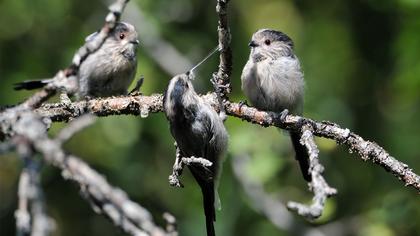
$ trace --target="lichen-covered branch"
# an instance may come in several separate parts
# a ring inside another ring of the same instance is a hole
[[[99,174],[78,158],[67,154],[62,150],[61,145],[64,140],[68,139],[68,134],[73,134],[90,121],[85,118],[80,120],[64,129],[57,137],[65,137],[67,138],[53,139],[49,138],[47,132],[47,126],[42,120],[42,118],[30,111],[24,111],[20,113],[16,113],[16,119],[14,119],[14,124],[11,128],[16,137],[20,140],[24,140],[27,146],[32,148],[34,152],[40,153],[43,157],[45,162],[60,169],[64,178],[73,181],[79,186],[83,197],[89,201],[96,212],[103,214],[109,218],[114,224],[125,232],[131,235],[156,235],[154,236],[174,235],[174,233],[169,233],[154,224],[151,214],[147,210],[136,203],[131,201],[123,191],[110,185],[103,176]],[[26,209],[24,201],[19,209]],[[19,195],[24,196],[22,191]]]
[[[122,114],[129,115],[141,115],[145,116],[149,113],[153,113],[162,111],[162,105],[163,95],[159,94],[155,94],[150,96],[143,96],[143,95],[119,97],[101,98],[78,101],[68,105],[59,103],[51,104],[45,104],[35,111],[40,115],[44,117],[48,117],[54,121],[68,121],[87,113],[99,116],[105,116]]]
[[[231,91],[230,77],[232,72],[232,52],[230,44],[231,40],[231,35],[230,30],[228,24],[228,4],[229,0],[218,0],[217,2],[216,11],[218,15],[218,40],[220,52],[219,68],[218,71],[213,74],[214,79],[217,85],[216,91],[220,94],[222,99],[227,100],[228,98],[227,96]]]
[[[342,128],[336,124],[326,121],[319,122],[311,119],[292,115],[288,115],[285,120],[281,120],[281,114],[277,113],[260,111],[254,108],[236,103],[228,103],[225,108],[228,115],[234,116],[250,122],[258,124],[265,127],[270,126],[274,126],[288,130],[300,130],[304,124],[308,124],[312,126],[313,131],[313,135],[334,140],[341,145],[346,145],[349,149],[349,151],[357,153],[361,158],[362,160],[367,161],[369,160],[382,167],[387,171],[390,172],[405,184],[405,185],[413,188],[420,192],[420,176],[413,172],[413,170],[406,164],[397,160],[393,157],[380,146],[373,142],[364,140],[363,138],[346,128]]]
[[[365,161],[369,160],[390,172],[400,180],[407,186],[410,186],[420,192],[420,177],[407,165],[397,160],[376,143],[364,140],[363,138],[347,129],[339,127],[337,124],[325,121],[320,122],[307,118],[288,114],[284,120],[281,119],[281,114],[272,112],[261,111],[251,107],[237,103],[229,102],[225,102],[225,109],[228,115],[239,118],[246,121],[258,124],[265,127],[269,126],[273,126],[288,130],[301,130],[304,124],[309,124],[313,130],[313,135],[334,140],[341,145],[346,145],[350,151],[354,152]],[[151,113],[162,112],[162,95],[158,94],[148,96],[135,96],[117,97],[75,102],[70,105],[75,109],[70,111],[65,105],[59,103],[53,104],[46,104],[35,111],[44,117],[48,117],[55,121],[65,121],[79,116],[83,114],[90,113],[101,116],[120,114],[124,114],[139,115],[143,110],[143,113]],[[203,95],[205,100],[215,107],[216,110],[220,110],[216,96],[212,94]]]
[[[302,131],[301,143],[307,148],[310,164],[309,171],[311,175],[312,179],[309,185],[311,191],[314,192],[313,203],[309,206],[300,203],[294,202],[288,202],[288,209],[295,211],[309,220],[314,220],[321,216],[326,202],[327,198],[333,195],[337,194],[337,190],[329,186],[322,175],[324,168],[319,161],[319,150],[316,144],[314,139],[312,127],[309,125],[305,125],[302,127]]]

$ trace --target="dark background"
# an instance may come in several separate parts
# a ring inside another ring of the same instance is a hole
[[[229,13],[234,59],[232,100],[244,99],[240,89],[240,75],[249,53],[247,44],[253,32],[260,28],[274,28],[287,33],[295,42],[297,54],[301,61],[306,81],[305,116],[320,120],[330,120],[380,144],[396,158],[406,163],[419,174],[420,168],[420,152],[418,147],[420,139],[420,0],[328,0],[322,1],[260,0],[231,0]],[[187,170],[182,178],[186,189],[169,188],[168,179],[174,159],[173,141],[164,115],[160,112],[145,119],[132,116],[114,116],[100,119],[92,126],[75,136],[66,146],[66,150],[82,158],[106,177],[113,185],[121,187],[131,198],[151,211],[157,221],[161,222],[161,214],[167,210],[176,216],[179,223],[180,235],[204,235],[204,225],[200,192]],[[48,78],[69,64],[75,51],[83,44],[84,37],[100,27],[107,12],[106,3],[96,0],[87,1],[77,0],[0,0],[0,105],[17,104],[32,93],[12,91],[12,83],[29,79]],[[338,223],[346,225],[342,232],[349,235],[409,236],[420,232],[419,194],[376,165],[366,162],[330,140],[317,139],[327,181],[340,192],[328,201],[324,215],[317,221],[310,223],[295,215],[295,220],[309,227]],[[243,153],[251,154],[251,160],[246,170],[253,179],[263,183],[267,191],[284,204],[289,200],[309,201],[312,196],[301,177],[293,156],[288,138],[273,128],[264,128],[229,117],[226,125],[230,135],[230,145],[219,190],[222,206],[216,225],[218,235],[291,235],[276,227],[255,210],[232,172],[231,158]],[[157,42],[160,38],[170,44],[193,63],[198,61],[217,45],[215,1],[191,0],[131,0],[124,18],[141,30],[140,41]],[[53,235],[120,235],[119,231],[102,216],[96,215],[87,203],[79,197],[77,186],[62,179],[58,170],[50,166],[43,166],[42,183],[45,191],[48,213],[56,220],[57,228]],[[0,235],[15,235],[14,211],[17,204],[17,184],[22,161],[14,154],[0,156]],[[164,70],[150,54],[157,51],[144,43],[139,52],[139,65],[137,75],[145,77],[143,92],[147,94],[162,92],[173,74]],[[197,71],[196,88],[202,92],[211,90],[209,79],[212,72],[217,70],[218,57],[214,57]],[[135,13],[140,8],[154,33],[128,11]],[[54,124],[50,133],[53,135],[66,124]],[[179,68],[180,73],[190,68]]]

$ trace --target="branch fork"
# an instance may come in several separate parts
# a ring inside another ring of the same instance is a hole
[[[193,166],[197,165],[201,166],[205,168],[212,166],[214,164],[212,162],[208,160],[201,157],[193,157],[195,156],[187,157],[182,157],[179,149],[175,142],[176,150],[176,157],[175,162],[173,166],[172,174],[169,177],[169,182],[170,186],[183,188],[185,186],[181,183],[180,178],[185,167],[186,166]]]

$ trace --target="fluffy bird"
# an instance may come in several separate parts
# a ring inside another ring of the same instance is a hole
[[[81,64],[78,74],[78,81],[79,87],[76,94],[79,98],[86,97],[104,97],[127,94],[127,90],[134,78],[137,66],[137,49],[139,44],[138,35],[133,25],[125,22],[118,22],[116,26],[100,48],[96,51],[88,56],[85,61]],[[43,80],[27,81],[15,84],[15,89],[18,90],[24,89],[28,90],[33,89],[40,88],[51,82],[51,78]],[[93,40],[98,35],[98,31],[86,37],[86,42]]]
[[[301,115],[303,109],[304,87],[304,77],[301,69],[299,60],[293,50],[294,44],[290,37],[279,31],[268,29],[261,29],[254,33],[249,44],[251,48],[249,59],[243,69],[241,77],[241,86],[243,91],[252,104],[258,109],[276,112],[282,112],[282,115],[286,115],[289,111],[294,114]],[[290,134],[291,139],[296,155],[296,159],[299,163],[303,176],[306,181],[311,181],[311,176],[309,172],[309,161],[306,149],[300,142],[300,133],[291,131]]]
[[[188,73],[186,74],[178,75],[171,79],[164,97],[164,110],[170,125],[170,131],[175,140],[180,151],[180,155],[187,158],[192,156],[206,159],[213,164],[207,167],[197,163],[188,166],[191,172],[201,189],[203,198],[203,204],[206,221],[207,236],[215,236],[214,221],[216,220],[215,209],[215,205],[219,201],[216,190],[221,171],[222,163],[227,146],[228,140],[228,135],[222,120],[213,108],[200,97],[195,91],[191,81],[192,75]]]

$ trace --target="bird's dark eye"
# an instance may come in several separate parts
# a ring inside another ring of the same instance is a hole
[[[271,40],[267,39],[266,39],[264,43],[267,45],[270,45],[271,44]]]
[[[122,32],[119,36],[119,37],[121,40],[125,38],[125,34],[123,33]]]

